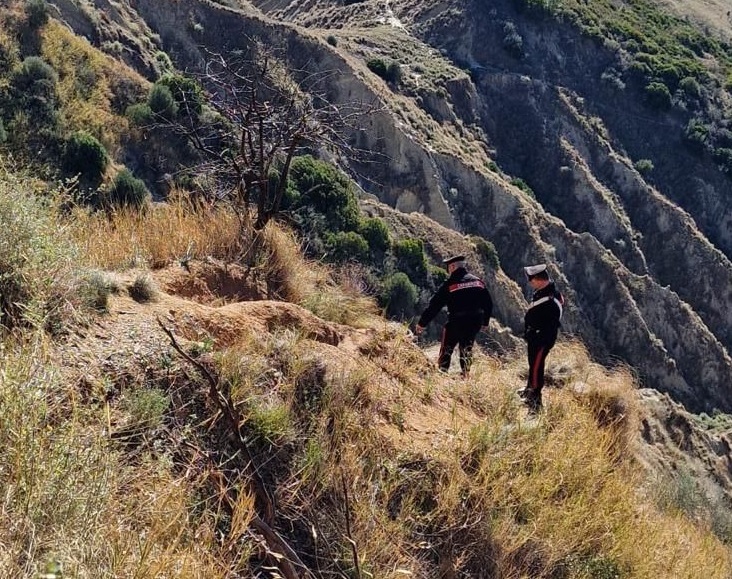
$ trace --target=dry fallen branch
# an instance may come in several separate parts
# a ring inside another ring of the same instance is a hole
[[[271,526],[274,520],[274,504],[255,465],[250,451],[240,429],[243,420],[232,401],[223,394],[217,379],[206,367],[183,350],[171,330],[158,318],[158,323],[169,339],[173,348],[202,374],[209,384],[211,397],[215,400],[220,412],[225,417],[239,447],[244,453],[248,461],[246,474],[254,481],[254,493],[260,508],[265,511],[265,520],[255,513],[249,525],[264,538],[275,562],[286,579],[301,579],[295,567],[301,569],[304,577],[314,577],[294,550]],[[233,485],[219,481],[219,492],[229,510],[233,511],[235,502],[231,495]],[[220,472],[221,476],[226,481],[226,476]]]

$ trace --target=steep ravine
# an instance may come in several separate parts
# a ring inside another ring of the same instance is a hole
[[[615,156],[612,148],[594,134],[585,112],[572,107],[564,92],[542,81],[538,84],[515,75],[496,75],[494,84],[482,76],[472,99],[452,99],[444,110],[479,121],[503,169],[525,178],[535,189],[538,202],[510,183],[507,175],[489,170],[487,154],[461,152],[457,129],[448,121],[432,125],[430,143],[401,116],[405,109],[414,118],[426,118],[413,97],[394,93],[365,67],[363,60],[342,46],[331,47],[321,35],[272,21],[254,12],[238,12],[204,1],[173,1],[136,0],[134,7],[180,68],[194,71],[204,61],[200,46],[224,52],[237,48],[245,49],[251,36],[284,49],[292,68],[333,71],[327,94],[335,102],[380,102],[384,107],[370,115],[365,131],[358,131],[358,145],[373,151],[380,162],[353,164],[362,186],[388,204],[405,211],[419,210],[457,231],[480,234],[496,245],[504,272],[516,287],[501,299],[512,314],[499,321],[519,334],[521,302],[522,265],[546,259],[569,299],[564,325],[565,333],[581,337],[599,360],[621,359],[637,368],[646,385],[670,393],[693,410],[732,409],[728,392],[732,366],[724,345],[730,340],[727,320],[730,295],[696,303],[713,288],[712,275],[729,275],[724,257],[696,230],[687,215],[661,197],[642,194],[650,190],[625,158]],[[567,214],[551,205],[551,196],[536,184],[561,178],[576,183],[577,196],[566,199]],[[698,288],[686,290],[655,277],[667,261],[681,271],[693,273]],[[689,259],[680,265],[678,251],[655,237],[657,231],[669,236],[680,233],[679,224],[688,228],[681,242]],[[523,107],[526,132],[510,130],[517,106]],[[516,89],[522,82],[530,103],[516,102]],[[195,39],[190,36],[191,21],[198,23]],[[716,262],[720,270],[701,271]],[[450,86],[458,97],[456,86],[464,86],[463,80]],[[646,206],[645,198],[658,202]],[[576,211],[575,203],[588,211]]]

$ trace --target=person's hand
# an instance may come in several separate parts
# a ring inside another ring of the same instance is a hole
[[[423,332],[425,328],[425,327],[418,324],[417,324],[415,328],[415,332],[417,336],[421,335]]]

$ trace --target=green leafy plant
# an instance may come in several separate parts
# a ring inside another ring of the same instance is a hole
[[[384,221],[377,217],[363,219],[359,226],[359,232],[366,240],[370,249],[375,252],[382,254],[388,250],[391,244],[390,234]]]
[[[380,301],[386,312],[389,317],[406,320],[414,316],[419,297],[418,289],[404,272],[397,272],[387,277],[384,281],[380,297]]]
[[[171,89],[166,84],[157,83],[152,86],[147,103],[152,113],[167,120],[173,119],[177,113],[178,109],[178,104],[174,98]]]
[[[127,169],[123,169],[116,176],[108,194],[107,199],[108,204],[112,207],[127,207],[125,206],[140,208],[144,206],[150,199],[150,194],[143,181],[137,178]]]
[[[109,159],[106,149],[94,136],[84,131],[80,131],[71,135],[66,143],[64,155],[64,167],[68,173],[79,174],[88,181],[95,183],[100,182],[108,165]]]
[[[352,231],[346,232],[340,231],[333,233],[327,234],[325,241],[329,259],[338,262],[354,261],[359,262],[364,262],[368,260],[369,256],[369,245],[365,239],[358,233]]]

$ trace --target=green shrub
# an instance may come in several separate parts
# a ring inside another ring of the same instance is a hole
[[[535,199],[535,194],[532,188],[521,178],[515,177],[510,180],[510,183],[518,188],[527,194],[532,198]]]
[[[505,23],[503,29],[504,35],[503,42],[503,46],[506,51],[514,57],[519,58],[523,55],[523,38],[518,32],[514,24],[510,21]]]
[[[333,35],[332,34],[327,36],[326,40],[328,44],[335,47],[336,45],[337,47],[337,38]]]
[[[84,178],[92,182],[100,182],[107,167],[109,159],[105,148],[94,136],[84,131],[73,133],[66,143],[64,155],[64,167],[66,171],[74,175],[79,174]]]
[[[381,58],[376,57],[367,61],[367,68],[388,82],[395,84],[400,84],[402,77],[401,65],[395,61],[388,62]]]
[[[477,251],[483,261],[494,270],[498,270],[500,267],[500,262],[497,251],[493,243],[479,236],[472,236],[471,239],[474,244]]]
[[[356,194],[350,179],[338,171],[334,166],[309,156],[301,156],[294,159],[291,166],[289,176],[292,183],[292,188],[289,193],[294,210],[308,207],[325,216],[327,227],[333,231],[351,231],[358,230],[360,215]]]
[[[23,60],[19,67],[13,71],[10,81],[11,92],[15,104],[22,108],[29,118],[32,126],[54,126],[57,121],[57,102],[58,98],[56,89],[58,78],[54,69],[40,57],[32,56]]]
[[[701,95],[701,88],[698,82],[695,78],[691,77],[684,77],[679,83],[679,88],[683,91],[686,96],[693,98],[699,98]]]
[[[197,116],[201,114],[205,100],[204,94],[200,84],[193,79],[180,74],[170,73],[165,73],[155,84],[165,86],[170,90],[180,112],[184,111],[193,116]]]
[[[149,201],[150,195],[143,181],[137,178],[127,169],[122,169],[116,176],[108,195],[108,203],[112,208],[119,207],[142,207]]]
[[[643,174],[647,174],[654,170],[654,165],[652,161],[648,159],[640,159],[633,164],[636,170]]]
[[[705,148],[709,138],[710,131],[708,126],[700,119],[691,119],[688,123],[685,129],[684,134],[686,140],[686,144],[697,151],[701,151]]]
[[[48,6],[45,0],[27,0],[25,7],[26,19],[26,23],[30,30],[36,30],[47,24],[49,17],[49,11]]]
[[[104,312],[108,311],[108,304],[110,295],[119,292],[120,288],[116,281],[104,272],[98,271],[90,271],[82,277],[80,288],[79,288],[83,303],[89,308],[100,312]]]
[[[714,160],[718,163],[720,170],[728,175],[732,176],[732,148],[719,147],[715,149],[713,153]]]
[[[449,274],[444,268],[430,264],[429,263],[428,270],[430,275],[434,286],[439,287],[442,283],[448,279]]]
[[[373,58],[368,60],[366,64],[369,69],[370,70],[382,78],[386,79],[387,71],[387,65],[385,61],[381,58]]]
[[[151,112],[156,115],[166,120],[172,120],[176,115],[178,110],[178,106],[169,87],[163,84],[156,83],[151,88],[147,103]]]
[[[671,93],[668,87],[662,82],[655,81],[648,84],[644,89],[647,102],[653,107],[660,110],[667,109],[671,106]]]
[[[339,262],[354,261],[362,263],[369,260],[369,246],[366,240],[358,233],[352,231],[346,232],[341,231],[328,234],[325,241],[328,256],[331,261]]]
[[[130,426],[134,426],[138,428],[153,429],[161,426],[163,421],[164,416],[170,404],[170,398],[165,392],[157,388],[140,388],[126,392],[121,401],[121,408],[128,413]]]
[[[407,273],[410,278],[416,281],[426,280],[427,272],[427,260],[424,251],[424,245],[422,239],[410,238],[406,238],[396,242],[393,248],[397,263],[397,269]]]
[[[403,320],[411,319],[415,314],[419,296],[418,289],[405,273],[401,272],[397,272],[385,278],[380,296],[380,300],[381,304],[385,309],[387,316]]]
[[[126,110],[125,115],[134,126],[145,126],[151,124],[154,119],[153,112],[147,103],[131,104]]]
[[[160,75],[165,75],[163,74],[169,73],[175,69],[170,58],[166,52],[159,51],[155,53],[154,59],[155,65]]]
[[[379,253],[383,253],[387,251],[391,244],[388,228],[383,220],[377,217],[363,219],[359,228],[359,232],[366,240],[372,251]]]

